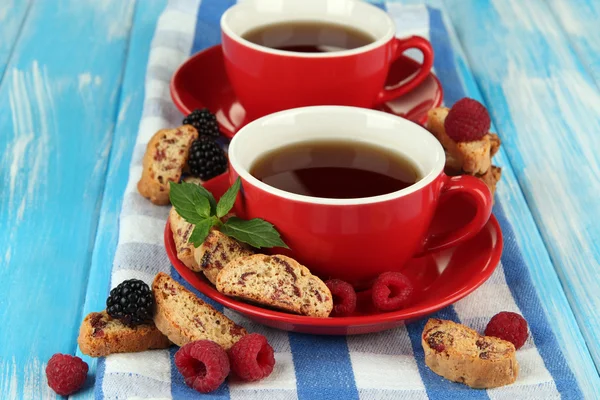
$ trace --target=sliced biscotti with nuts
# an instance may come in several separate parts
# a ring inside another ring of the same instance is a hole
[[[328,317],[333,307],[333,301],[331,293],[323,281],[311,274],[307,268],[289,257],[278,255],[270,256],[257,254],[250,256],[237,258],[225,266],[218,275],[216,285],[218,290],[227,295],[234,296],[264,305],[303,315],[319,317]]]
[[[153,281],[152,288],[155,296],[156,308],[154,319],[157,328],[173,342],[179,346],[198,340],[211,340],[217,343],[226,350],[232,346],[243,336],[247,333],[245,329],[239,326],[186,289],[165,273],[159,273]]]
[[[496,134],[488,133],[479,140],[464,142],[457,142],[448,136],[444,126],[444,122],[449,112],[450,108],[440,107],[428,111],[427,129],[438,139],[446,151],[447,155],[447,166],[471,174],[483,174],[487,172],[491,165],[491,159],[497,152],[500,146],[500,139]]]
[[[224,234],[217,230],[212,230],[201,245],[195,249],[194,255],[195,261],[199,268],[204,274],[210,282],[216,285],[217,276],[224,266],[234,259],[251,255],[255,252],[248,246]]]
[[[148,143],[145,155],[143,159],[143,169],[142,176],[137,186],[140,194],[149,199],[155,204],[162,205],[169,204],[169,182],[179,182],[180,179],[187,162],[190,147],[194,140],[198,138],[198,133],[195,128],[190,125],[184,125],[174,129],[164,129],[157,132]]]
[[[82,353],[94,357],[106,356],[115,353],[121,353],[138,352],[153,349],[163,349],[168,347],[172,344],[167,337],[162,334],[153,324],[146,324],[130,327],[124,324],[120,321],[112,318],[104,311],[100,312],[92,312],[86,316],[80,328],[78,343]]]
[[[463,325],[451,321],[436,319],[430,319],[426,324],[422,336],[422,344],[425,355],[425,363],[431,370],[445,378],[453,381],[463,383],[474,388],[493,388],[513,383],[517,379],[519,368],[515,355],[515,346],[511,343],[494,337],[482,336],[475,331]]]

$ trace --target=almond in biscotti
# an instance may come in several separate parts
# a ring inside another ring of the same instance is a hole
[[[422,344],[425,355],[425,363],[432,371],[445,378],[455,382],[463,383],[473,388],[490,388],[502,386],[514,383],[518,376],[519,368],[515,355],[515,346],[511,343],[494,337],[482,336],[472,329],[465,326],[451,321],[436,319],[430,319],[425,326],[422,336]]]
[[[290,312],[308,316],[321,317],[328,317],[333,307],[333,299],[330,291],[322,280],[311,274],[308,269],[289,257],[278,255],[270,256],[257,254],[250,256],[237,258],[225,266],[218,275],[216,286],[221,293]]]
[[[190,125],[184,125],[174,129],[164,129],[157,132],[148,143],[145,155],[143,159],[143,167],[142,176],[137,186],[140,194],[149,199],[155,204],[160,205],[164,205],[169,204],[169,182],[179,182],[183,171],[186,165],[189,154],[189,150],[194,140],[198,138],[198,133],[195,128]]]
[[[195,249],[194,254],[195,261],[198,266],[198,270],[202,271],[208,280],[212,283],[216,285],[217,276],[224,266],[234,259],[251,255],[255,252],[248,246],[224,234],[217,230],[212,230],[201,245]]]
[[[115,353],[121,353],[138,352],[153,349],[161,349],[169,347],[172,342],[157,329],[153,323],[138,325],[134,327],[127,326],[117,319],[113,319],[104,311],[101,312],[93,312],[86,316],[81,326],[78,339],[78,342],[81,352],[92,357],[100,357]]]
[[[156,311],[154,317],[154,322],[157,328],[174,343],[181,347],[188,343],[199,340],[212,340],[227,350],[247,333],[245,329],[239,326],[186,289],[165,273],[159,273],[154,280],[152,286],[156,304]]]

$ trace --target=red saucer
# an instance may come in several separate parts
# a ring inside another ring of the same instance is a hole
[[[178,109],[185,115],[189,114],[194,109],[206,107],[212,112],[216,114],[222,132],[227,138],[231,138],[245,123],[246,112],[237,99],[227,77],[223,61],[221,46],[217,45],[195,54],[179,67],[173,76],[170,86],[171,96]],[[435,75],[431,74],[421,84],[410,92],[394,100],[384,104],[380,110],[397,115],[424,125],[429,110],[440,105],[443,98],[443,91],[439,81]],[[389,84],[395,84],[410,76],[418,70],[419,64],[415,61],[407,57],[401,57],[391,65],[388,80]]]
[[[411,281],[415,288],[415,295],[411,305],[407,308],[393,312],[380,313],[372,308],[369,291],[358,293],[358,311],[352,316],[340,318],[316,318],[285,313],[245,303],[219,293],[211,283],[200,273],[193,272],[177,259],[175,246],[168,221],[164,233],[165,246],[169,259],[181,276],[195,288],[210,298],[262,324],[284,330],[315,334],[336,335],[358,334],[376,332],[393,328],[433,313],[465,297],[486,281],[491,275],[500,261],[503,243],[502,234],[496,218],[492,215],[489,221],[482,231],[471,240],[456,247],[436,254],[413,259],[403,267],[402,271]],[[435,219],[436,230],[442,231],[471,217],[475,211],[464,207],[456,207],[451,200],[439,207],[452,207],[455,212],[439,214],[449,216],[444,220],[440,218]],[[228,187],[228,175],[224,174],[205,183],[205,187],[218,198]]]

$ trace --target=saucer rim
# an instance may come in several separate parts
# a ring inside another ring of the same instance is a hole
[[[452,294],[440,300],[430,301],[424,306],[412,307],[396,311],[360,316],[338,317],[319,318],[287,313],[269,309],[250,304],[222,294],[203,276],[199,272],[195,272],[188,268],[177,258],[175,246],[169,221],[165,224],[164,235],[164,244],[167,255],[172,265],[182,278],[196,290],[225,307],[229,308],[250,318],[256,318],[265,319],[273,322],[306,327],[337,328],[357,328],[416,319],[424,317],[452,304],[472,293],[490,278],[500,263],[504,243],[502,231],[496,217],[492,214],[483,229],[488,229],[489,225],[496,233],[496,243],[493,247],[486,265],[491,265],[480,277],[469,286]],[[188,277],[193,275],[198,280],[197,284],[192,283]]]
[[[220,43],[202,50],[188,57],[175,71],[171,77],[169,84],[169,90],[171,98],[175,106],[180,113],[185,116],[192,112],[184,103],[180,96],[180,92],[175,84],[182,71],[198,58],[205,57],[209,53],[221,50],[222,46]],[[442,106],[444,95],[444,90],[440,80],[432,70],[429,74],[435,81],[441,95],[429,110]],[[240,126],[233,132],[218,121],[217,121],[223,137],[229,140],[231,140],[239,130],[243,128],[247,123]],[[401,115],[379,109],[380,105],[365,109],[381,112],[397,116],[404,119]],[[404,118],[410,121],[419,124],[423,126],[428,118],[425,112],[423,117],[417,120]],[[400,58],[412,63],[420,65],[417,61],[403,54]],[[410,94],[413,91],[409,91],[400,97]],[[200,107],[206,107],[203,103]]]

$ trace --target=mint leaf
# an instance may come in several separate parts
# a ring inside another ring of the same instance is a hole
[[[211,194],[199,185],[183,182],[179,184],[170,181],[170,200],[179,215],[188,222],[194,224],[198,223],[210,215],[211,208],[210,199],[206,196],[204,192]]]
[[[256,248],[267,247],[280,247],[289,248],[283,241],[274,226],[266,221],[256,218],[248,221],[235,217],[230,217],[220,228],[221,232],[240,241],[248,244]]]
[[[199,216],[203,218],[209,218],[211,213],[211,208],[209,200],[205,197],[199,197],[196,204],[195,205],[195,209]]]
[[[217,203],[214,197],[210,191],[209,191],[201,185],[194,185],[197,186],[200,190],[200,192],[203,196],[204,197],[208,199],[210,206],[210,215],[215,215]]]
[[[189,243],[190,241],[195,247],[199,247],[205,240],[209,233],[211,228],[214,224],[214,218],[210,217],[199,222],[195,225],[194,229],[188,240]]]
[[[233,207],[238,193],[241,185],[241,180],[239,176],[235,182],[226,192],[220,199],[217,205],[216,209],[216,213],[217,217],[221,218],[227,214]]]

